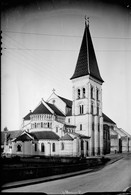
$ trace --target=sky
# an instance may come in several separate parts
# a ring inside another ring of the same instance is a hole
[[[10,130],[16,130],[20,129],[22,123],[23,117],[29,113],[29,110],[34,110],[40,102],[42,98],[46,101],[51,94],[54,87],[56,94],[66,98],[72,100],[72,82],[70,79],[74,72],[84,31],[85,23],[85,14],[89,19],[89,26],[100,72],[104,82],[102,86],[103,98],[103,112],[115,122],[119,128],[122,128],[126,131],[131,134],[131,48],[131,8],[129,4],[106,3],[98,0],[97,2],[92,0],[82,1],[61,1],[29,1],[32,3],[14,5],[3,10],[1,19],[2,41],[1,70],[1,131],[5,126]]]

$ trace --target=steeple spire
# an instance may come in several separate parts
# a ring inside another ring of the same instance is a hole
[[[101,77],[99,70],[95,53],[91,37],[89,29],[89,17],[88,19],[85,15],[85,28],[83,37],[79,54],[75,70],[73,76],[70,78],[73,79],[84,76],[89,75],[94,78],[103,83],[104,82],[102,78]],[[87,23],[88,20],[88,25]]]

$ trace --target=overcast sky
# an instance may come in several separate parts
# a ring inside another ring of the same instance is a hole
[[[128,4],[123,7],[119,5],[110,4],[106,4],[101,1],[94,2],[96,1],[58,1],[44,1],[47,3],[39,3],[42,1],[35,1],[35,4],[21,5],[10,8],[2,13],[2,54],[1,61],[2,65],[1,72],[1,79],[2,123],[2,131],[5,126],[10,130],[15,130],[19,129],[22,122],[22,118],[37,106],[41,100],[41,98],[48,99],[52,92],[52,89],[55,88],[57,94],[61,96],[72,100],[72,83],[70,79],[74,71],[76,64],[84,30],[85,21],[84,20],[85,15],[90,18],[90,31],[92,38],[99,68],[102,77],[105,82],[103,84],[103,112],[116,122],[118,127],[122,128],[126,131],[131,134],[131,15],[130,8]]]

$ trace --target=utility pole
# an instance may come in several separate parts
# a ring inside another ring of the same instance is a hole
[[[1,34],[0,36],[1,42],[1,55],[2,55],[2,30],[0,34]]]

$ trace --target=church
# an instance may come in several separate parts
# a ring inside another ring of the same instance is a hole
[[[22,131],[19,135],[15,137],[9,142],[7,142],[7,136],[5,142],[4,152],[16,155],[25,156],[58,156],[81,157],[103,155],[106,146],[108,150],[111,145],[107,146],[107,140],[103,140],[104,124],[104,120],[109,119],[102,111],[102,88],[103,80],[100,73],[98,66],[94,48],[90,32],[89,25],[85,21],[85,27],[81,45],[75,69],[70,79],[72,83],[72,101],[60,96],[53,89],[53,92],[47,100],[42,99],[39,104],[34,110],[29,112],[23,119]]]

